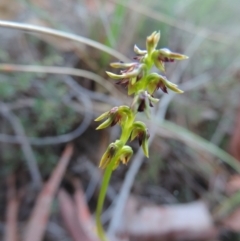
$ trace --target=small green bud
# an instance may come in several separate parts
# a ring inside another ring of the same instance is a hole
[[[160,32],[155,31],[155,33],[154,31],[151,35],[147,37],[146,46],[148,54],[151,55],[152,53],[156,48],[160,38]]]

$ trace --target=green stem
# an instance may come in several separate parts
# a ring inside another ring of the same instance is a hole
[[[96,214],[96,220],[97,230],[99,238],[103,241],[107,241],[107,239],[104,230],[102,226],[101,219],[101,215],[105,198],[109,183],[113,170],[113,166],[116,160],[116,156],[115,156],[107,167],[104,174],[102,183],[98,200]]]
[[[108,241],[108,240],[105,234],[101,221],[101,215],[106,194],[109,184],[110,180],[113,170],[113,168],[116,162],[119,157],[119,150],[112,159],[108,166],[107,166],[105,171],[104,174],[102,183],[99,195],[97,204],[96,217],[97,232],[99,237],[102,241]],[[123,126],[122,129],[122,133],[120,138],[120,142],[121,140],[124,146],[128,140],[130,135],[129,131],[133,123],[135,118],[135,114],[133,114]]]
[[[118,153],[118,151],[113,158],[110,163],[107,167],[104,174],[102,183],[98,199],[96,214],[96,219],[97,231],[99,238],[103,241],[108,241],[108,240],[105,234],[101,221],[101,215],[106,194],[109,184],[110,180],[113,170],[114,165],[117,160],[118,157],[119,159]]]

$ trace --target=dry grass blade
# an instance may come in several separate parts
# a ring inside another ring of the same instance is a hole
[[[7,182],[8,190],[7,188],[8,194],[8,198],[6,218],[6,230],[4,240],[7,241],[18,241],[17,221],[18,212],[19,208],[19,201],[17,197],[15,185],[15,177],[12,175],[10,175],[7,180]]]
[[[128,62],[127,61],[129,60],[126,57],[117,51],[102,44],[93,40],[80,36],[52,29],[33,25],[27,24],[19,23],[4,21],[0,21],[0,27],[4,27],[9,28],[31,32],[43,34],[48,34],[48,35],[66,39],[86,44],[93,47],[105,52],[111,55],[120,60]]]
[[[42,190],[37,199],[36,203],[29,221],[26,228],[24,235],[24,241],[41,241],[44,235],[49,215],[51,204],[58,187],[62,179],[64,173],[71,157],[73,152],[73,146],[70,144],[66,146],[66,147],[59,161],[57,166],[53,172],[48,182],[44,186]]]

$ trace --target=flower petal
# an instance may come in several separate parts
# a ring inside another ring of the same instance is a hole
[[[106,71],[107,75],[111,78],[114,79],[118,79],[116,80],[121,79],[122,79],[126,76],[122,74],[123,75],[119,75]]]
[[[112,123],[112,119],[110,118],[109,118],[106,120],[97,127],[96,130],[104,129],[105,128],[109,127]]]
[[[164,48],[159,50],[158,49],[159,56],[162,57],[166,57],[171,59],[180,60],[184,60],[189,58],[188,56],[173,52],[170,50],[166,48]]]
[[[109,115],[109,111],[106,112],[102,114],[93,121],[100,121],[108,117]]]
[[[172,82],[166,80],[165,83],[168,88],[177,93],[184,93],[184,91],[180,90],[177,86],[177,85],[172,83]]]

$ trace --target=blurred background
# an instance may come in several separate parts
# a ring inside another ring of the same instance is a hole
[[[99,115],[115,106],[131,103],[131,97],[127,97],[126,90],[118,86],[106,76],[105,71],[110,69],[109,62],[121,60],[126,61],[134,57],[133,45],[145,50],[145,38],[156,30],[161,30],[160,48],[167,47],[172,50],[189,56],[189,60],[166,64],[166,77],[186,92],[181,95],[156,93],[161,99],[150,120],[139,114],[138,119],[146,121],[151,134],[150,159],[144,158],[136,142],[130,143],[136,154],[128,165],[119,167],[113,174],[106,198],[102,220],[111,240],[240,240],[240,63],[240,35],[239,0],[210,0],[206,1],[192,0],[145,1],[107,0],[0,0],[0,19],[59,30],[66,38],[5,27],[0,24],[0,211],[0,238],[7,241],[38,240],[92,241],[97,239],[93,220],[103,172],[98,167],[99,160],[109,143],[119,136],[120,131],[118,127],[95,131],[97,125],[93,120]],[[82,37],[72,42],[69,38],[69,33]]]

